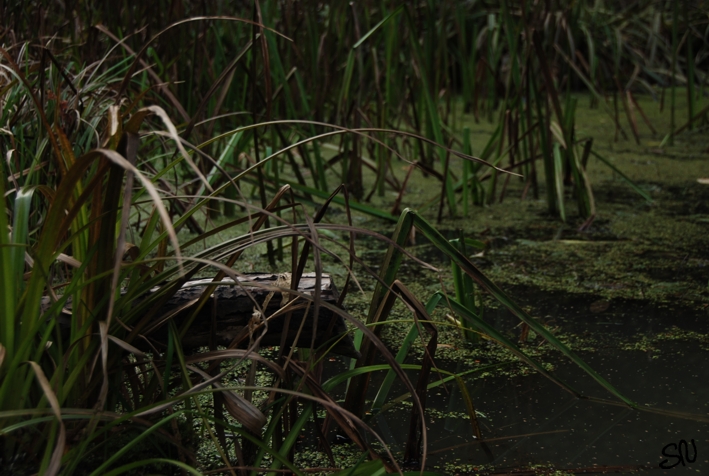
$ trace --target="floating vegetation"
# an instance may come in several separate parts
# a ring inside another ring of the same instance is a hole
[[[37,0],[0,5],[0,141],[3,208],[0,218],[0,463],[14,474],[135,474],[142,471],[244,475],[315,472],[344,475],[466,473],[493,474],[497,439],[487,437],[499,416],[479,409],[481,384],[542,376],[575,401],[702,421],[703,415],[665,411],[638,401],[637,388],[622,387],[597,367],[608,332],[570,332],[563,308],[539,311],[525,300],[525,286],[539,299],[553,291],[594,294],[583,306],[595,326],[624,326],[613,307],[630,298],[707,309],[706,206],[707,49],[705,12],[687,2],[637,2],[627,6],[595,2],[343,2],[254,0],[249,2],[52,2]],[[480,452],[481,463],[431,464],[431,427],[459,419]],[[668,326],[624,340],[621,350],[656,352],[667,341],[691,341],[708,350],[703,331]],[[524,466],[519,474],[562,474],[561,466]],[[393,414],[402,425],[392,440],[380,418]],[[433,404],[445,397],[459,407],[443,410]]]

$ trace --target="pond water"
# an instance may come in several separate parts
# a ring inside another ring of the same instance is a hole
[[[534,315],[578,347],[581,358],[646,411],[633,410],[623,405],[574,364],[555,350],[541,359],[553,365],[554,373],[582,395],[606,400],[609,404],[579,399],[537,373],[531,372],[527,375],[496,373],[465,378],[488,451],[475,439],[460,391],[455,382],[428,391],[426,420],[429,440],[427,468],[447,474],[472,474],[485,469],[496,474],[536,474],[528,471],[534,466],[587,474],[601,473],[630,474],[632,470],[645,474],[706,474],[709,469],[709,367],[709,313],[704,310],[625,299],[600,300],[592,294],[575,294],[541,291],[535,288],[518,286],[510,290],[520,304],[531,306]],[[400,405],[371,417],[368,422],[395,454],[403,455],[409,428],[410,405]],[[438,368],[455,372],[496,362],[483,359],[474,361],[443,359],[435,361]],[[514,329],[518,322],[507,310],[487,310],[486,320],[500,329]],[[687,442],[687,461],[680,463],[677,446],[683,440]],[[369,398],[373,399],[382,377],[381,373],[372,377]],[[391,398],[406,393],[406,388],[400,382],[391,389]],[[411,370],[409,377],[415,386],[417,374]],[[483,341],[479,346],[497,346]],[[541,345],[540,338],[530,344]],[[430,381],[437,380],[434,370]]]
[[[601,312],[593,296],[540,293],[528,288],[526,295],[519,289],[515,295],[553,304],[546,319],[548,325],[561,325],[567,331],[595,336],[595,350],[579,352],[580,356],[624,394],[649,411],[632,410],[626,407],[578,399],[539,374],[509,378],[505,376],[467,379],[467,385],[479,416],[481,431],[491,453],[486,454],[473,436],[469,420],[463,418],[465,406],[457,386],[433,389],[428,393],[429,467],[447,473],[471,471],[488,463],[498,471],[540,464],[576,472],[594,467],[618,474],[630,474],[632,469],[641,469],[656,474],[707,474],[709,468],[709,354],[706,341],[688,336],[708,332],[709,320],[706,311],[664,308],[641,302],[613,300]],[[556,374],[581,394],[613,401],[613,397],[571,362],[559,354],[553,360]],[[373,418],[373,426],[395,450],[402,451],[408,430],[409,412],[407,408],[399,408]],[[508,312],[487,313],[489,322],[509,329],[515,321]],[[688,441],[689,459],[684,466],[674,455],[678,450],[665,446],[683,440]],[[672,333],[637,348],[646,350],[622,350],[643,336],[652,337],[671,329]],[[444,361],[437,364],[451,371],[461,371],[465,364]],[[673,411],[697,416],[671,416]],[[659,468],[664,459],[666,466],[678,465],[670,469]]]

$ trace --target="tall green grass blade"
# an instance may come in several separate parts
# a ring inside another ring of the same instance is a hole
[[[239,142],[243,136],[243,132],[240,131],[230,137],[224,149],[221,153],[216,162],[206,177],[206,183],[213,188],[217,180],[221,175],[228,160],[232,160],[234,155],[236,152]],[[206,184],[202,183],[196,194],[197,196],[201,196],[204,192],[206,188]]]
[[[432,139],[439,144],[444,145],[443,128],[442,128],[436,100],[432,92],[427,76],[431,71],[426,70],[422,52],[417,39],[412,35],[410,35],[410,44],[414,57],[421,70],[421,93],[425,102],[427,117],[427,122],[432,132]],[[453,216],[456,216],[456,204],[454,191],[450,175],[446,174],[444,177],[444,185],[447,202]],[[438,151],[441,167],[445,169],[446,155],[444,150],[439,148]],[[412,31],[416,30],[408,10],[407,15],[408,23]]]
[[[687,108],[689,129],[693,129],[693,120],[695,108],[695,59],[693,49],[693,34],[690,22],[689,12],[690,4],[690,0],[684,0],[684,10],[685,22],[687,31],[686,46],[687,78]]]
[[[386,468],[384,466],[383,461],[378,459],[364,462],[362,458],[356,465],[349,469],[338,472],[333,476],[383,476],[387,474]],[[420,474],[418,471],[416,474]]]
[[[380,28],[396,15],[401,12],[405,5],[401,5],[386,16],[371,29],[366,33],[354,44],[352,48],[356,49],[363,43],[373,34]]]
[[[328,392],[334,390],[336,386],[355,376],[378,371],[391,370],[390,364],[377,364],[349,370],[328,379],[321,387]],[[455,373],[441,369],[437,369],[436,373],[440,372],[443,375],[448,375],[449,377],[428,384],[427,388],[431,389],[444,384],[457,377],[461,377],[471,373],[484,372],[499,366],[501,364],[495,364],[487,366],[478,367]],[[402,370],[420,370],[422,365],[412,364],[400,364]],[[445,298],[440,292],[432,296],[439,304]],[[389,403],[384,407],[390,407]],[[397,399],[397,402],[402,400]]]
[[[475,315],[481,316],[481,311],[476,304],[475,299],[475,291],[473,282],[470,276],[463,273],[458,265],[451,261],[451,263],[456,299],[461,303]],[[466,248],[466,244],[480,249],[484,249],[485,245],[479,241],[467,239],[457,239],[449,241],[465,256],[468,255]],[[479,338],[478,334],[467,330],[463,328],[463,335],[466,341],[472,343],[477,342]]]
[[[381,281],[377,283],[371,301],[367,319],[367,324],[372,324],[378,310],[386,292],[388,287],[392,285],[398,272],[403,256],[401,250],[409,236],[414,220],[412,215],[404,211],[399,218],[391,239],[398,246],[390,245],[381,266],[380,277]]]
[[[583,159],[580,158],[575,146],[573,146],[571,152],[571,164],[575,187],[576,187],[579,212],[582,217],[587,218],[595,215],[595,201],[591,184],[583,164]]]
[[[564,200],[563,171],[562,159],[561,154],[560,145],[558,142],[553,145],[554,169],[554,187],[556,195],[556,201],[561,219],[565,222],[566,218]]]
[[[344,116],[343,115],[347,110],[348,106],[347,105],[351,93],[350,91],[353,73],[354,71],[355,55],[355,51],[353,48],[349,53],[343,78],[343,83],[340,92],[340,96],[338,102],[338,115],[339,121],[337,122],[343,123]]]
[[[416,227],[431,241],[486,291],[490,294],[539,335],[548,341],[551,345],[559,350],[593,378],[608,391],[630,406],[635,407],[635,403],[625,397],[608,382],[584,362],[570,349],[560,341],[542,325],[529,315],[495,284],[481,272],[434,228],[427,222],[413,211],[405,210],[404,213],[413,215],[412,219]],[[477,320],[479,325],[488,325],[481,321]],[[466,309],[466,313],[476,319],[476,316],[472,316]]]
[[[466,320],[469,324],[478,329],[483,333],[506,347],[517,357],[528,364],[541,374],[550,380],[579,398],[579,393],[563,381],[546,370],[541,363],[524,352],[509,339],[490,325],[471,312],[464,306],[448,296],[448,302],[451,306],[451,310]]]
[[[161,419],[148,428],[123,447],[114,453],[96,469],[90,473],[90,476],[98,476],[106,473],[106,470],[114,463],[129,452],[133,448],[158,430],[164,425],[181,415],[184,412],[179,410]]]
[[[106,473],[105,476],[116,476],[125,473],[131,472],[131,471],[141,467],[157,464],[167,464],[178,467],[184,471],[197,476],[201,476],[203,474],[194,468],[178,460],[163,458],[151,458],[126,464]]]
[[[550,213],[555,214],[558,212],[555,175],[555,165],[553,153],[551,149],[549,129],[549,124],[547,116],[543,113],[542,104],[543,100],[548,112],[547,98],[541,95],[538,89],[533,74],[529,79],[531,83],[530,91],[532,92],[534,100],[536,104],[537,120],[539,123],[539,138],[542,152],[545,177],[545,186],[547,201],[547,206]]]
[[[513,364],[514,360],[478,367],[457,373],[451,375],[428,384],[427,389],[430,390],[441,386],[456,379],[456,377],[463,377],[472,373],[481,372],[486,372],[500,367],[504,365]],[[397,404],[412,397],[410,393],[405,393],[393,399],[381,408],[380,413],[387,411],[392,408]]]
[[[376,395],[371,408],[372,413],[379,412],[384,404],[388,395],[390,389],[396,377],[396,376],[393,370],[389,369]],[[409,349],[419,336],[419,327],[414,323],[401,343],[398,351],[395,357],[396,361],[402,364],[408,354]]]
[[[677,65],[679,51],[678,38],[678,33],[679,15],[678,11],[679,1],[672,2],[672,7],[671,60],[671,101],[670,122],[669,145],[674,145],[674,132],[676,128],[676,122],[675,118],[676,110],[676,99]]]
[[[470,186],[469,181],[471,176],[475,177],[472,172],[472,163],[469,161],[463,161],[462,187],[463,187],[462,197],[463,217],[468,217],[470,197]],[[470,141],[470,129],[466,126],[463,130],[463,152],[468,155],[472,155],[472,147]]]
[[[397,375],[390,368],[382,383],[372,404],[372,413],[379,412],[385,403],[392,385]],[[407,356],[411,346],[419,336],[419,326],[414,322],[401,344],[394,359],[401,365]],[[425,306],[426,310],[430,315],[443,297],[442,295],[435,294],[429,300]],[[402,368],[406,368],[403,364]]]
[[[24,269],[26,248],[28,244],[29,232],[29,218],[34,189],[28,188],[17,190],[14,205],[14,210],[12,234],[12,241],[14,245],[13,251],[14,257],[9,267],[13,270],[17,288],[15,295],[20,295],[22,291]]]
[[[5,195],[5,180],[0,177],[0,195],[3,199],[0,215],[0,255],[3,264],[0,268],[0,287],[3,297],[0,304],[1,308],[0,343],[4,348],[3,353],[6,358],[14,355],[14,345],[16,337],[15,321],[16,317],[15,310],[18,288],[17,281],[18,269],[13,265],[16,261],[17,251],[8,231],[8,225],[4,199]],[[7,364],[0,366],[0,375],[5,376]],[[24,253],[24,246],[20,250]],[[1,175],[5,177],[6,173]]]
[[[308,402],[303,409],[297,419],[293,424],[290,431],[279,448],[279,454],[284,458],[286,458],[298,440],[302,430],[312,414],[313,410],[313,402]],[[281,466],[281,460],[276,458],[269,468],[272,470],[278,470]],[[268,473],[268,476],[276,476],[280,473],[273,471]]]

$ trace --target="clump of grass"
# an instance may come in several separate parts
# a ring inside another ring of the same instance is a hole
[[[383,461],[361,433],[369,428],[335,402],[318,378],[319,362],[328,354],[330,343],[297,359],[285,352],[289,342],[283,341],[277,358],[265,358],[258,353],[262,333],[249,332],[249,349],[230,349],[187,356],[181,344],[201,306],[210,298],[211,286],[190,307],[191,315],[180,324],[161,314],[161,306],[192,276],[211,274],[216,285],[226,277],[239,284],[234,266],[245,249],[265,243],[291,242],[291,288],[281,288],[317,316],[328,305],[320,300],[321,253],[329,253],[319,238],[321,222],[335,193],[312,218],[289,194],[290,186],[281,187],[263,208],[243,200],[231,200],[244,211],[227,225],[201,232],[197,218],[209,217],[207,209],[230,186],[241,196],[241,185],[259,172],[291,149],[280,149],[259,160],[258,123],[241,127],[195,145],[181,136],[189,126],[176,126],[162,107],[141,104],[150,93],[133,75],[140,55],[120,60],[118,69],[100,64],[88,69],[61,68],[55,59],[47,70],[30,68],[37,61],[31,50],[22,48],[16,59],[5,49],[3,68],[9,80],[3,87],[4,121],[10,123],[8,161],[2,168],[14,188],[8,195],[11,226],[3,213],[0,227],[12,232],[1,236],[4,268],[0,285],[5,296],[0,343],[0,413],[4,461],[15,461],[15,455],[26,455],[17,464],[40,461],[34,469],[43,474],[72,473],[117,474],[143,467],[176,466],[194,474],[198,463],[189,446],[201,434],[209,438],[227,471],[243,473],[245,466],[267,464],[275,471],[282,466],[299,473],[290,461],[298,436],[318,405],[374,460]],[[331,306],[330,310],[350,320],[377,349],[413,393],[418,415],[423,415],[419,394],[392,355],[370,329],[342,310]],[[220,380],[249,361],[251,370],[262,364],[274,374],[273,384],[259,387],[250,370],[244,385],[226,386]],[[254,163],[233,174],[219,164],[239,147],[238,139],[249,133]],[[249,232],[187,255],[182,251],[221,232],[248,222]],[[158,320],[168,327],[165,351],[143,352],[138,342],[151,341]],[[315,264],[316,282],[314,295],[297,293],[297,283],[309,259]],[[216,161],[205,151],[210,145],[227,139]],[[190,225],[197,234],[180,243],[179,228]],[[347,131],[368,138],[362,131],[339,128],[337,135]],[[397,462],[389,453],[386,467],[397,468]],[[284,220],[276,212],[292,213],[293,221]],[[147,449],[157,447],[161,457],[153,457]],[[217,170],[224,176],[224,184],[216,183]],[[108,84],[120,84],[118,97]],[[346,233],[367,232],[346,226]],[[220,369],[218,363],[230,359],[228,367]],[[279,224],[265,229],[268,218]],[[257,184],[262,200],[267,189]],[[29,438],[38,429],[43,438]],[[20,388],[24,399],[12,395]]]
[[[222,471],[242,475],[261,465],[274,472],[284,467],[301,475],[292,458],[300,433],[311,420],[324,436],[333,421],[361,449],[362,457],[349,474],[367,474],[400,469],[389,449],[370,444],[364,419],[369,374],[388,371],[373,408],[385,412],[392,378],[402,379],[412,401],[405,460],[426,465],[425,399],[428,387],[457,381],[474,431],[479,436],[473,401],[459,372],[428,382],[435,365],[437,326],[430,317],[433,307],[447,305],[470,340],[481,334],[506,346],[518,357],[572,393],[579,395],[481,318],[475,289],[484,289],[624,403],[635,406],[474,267],[466,255],[466,238],[451,244],[417,213],[403,211],[392,240],[384,262],[365,322],[321,300],[317,284],[313,295],[297,292],[297,283],[308,265],[321,277],[323,254],[339,261],[333,230],[350,238],[342,265],[348,277],[357,259],[354,235],[375,234],[351,227],[351,209],[396,222],[408,179],[395,171],[400,160],[440,181],[439,216],[502,200],[512,172],[524,172],[529,190],[537,191],[536,160],[542,160],[549,211],[567,219],[567,188],[572,190],[585,226],[594,218],[594,197],[584,169],[593,144],[575,137],[575,91],[581,82],[611,115],[619,135],[625,135],[619,113],[621,105],[637,141],[633,92],[665,85],[671,61],[672,98],[679,68],[687,71],[690,98],[703,65],[693,57],[683,65],[678,56],[679,44],[666,48],[670,13],[655,5],[619,11],[580,1],[568,12],[562,2],[499,4],[482,12],[476,3],[445,2],[407,5],[256,1],[238,17],[227,16],[221,4],[208,4],[206,13],[191,1],[166,10],[157,2],[113,4],[100,10],[79,1],[57,16],[50,5],[41,1],[4,4],[0,80],[3,212],[0,216],[2,318],[0,328],[0,427],[3,461],[40,462],[32,470],[44,474],[72,473],[117,474],[139,469],[177,467],[194,474],[202,465],[191,448],[198,438],[210,439]],[[291,354],[284,338],[276,356],[261,352],[258,331],[248,333],[248,346],[187,356],[182,341],[216,285],[228,277],[234,284],[243,253],[264,245],[271,265],[290,263],[291,283],[280,288],[317,317],[324,308],[353,324],[363,357],[353,368],[323,383],[319,370],[332,345]],[[452,260],[457,295],[416,296],[396,277],[405,242],[415,228]],[[468,133],[460,141],[454,127],[458,94],[475,117],[494,121],[497,128],[478,158],[473,157]],[[181,324],[160,313],[161,306],[194,275],[214,278]],[[398,355],[390,353],[378,337],[397,299],[413,310],[409,333]],[[686,9],[687,52],[703,59],[704,44],[695,39],[700,14]],[[165,321],[167,338],[165,351],[144,352],[140,343],[150,342],[155,320]],[[389,189],[398,195],[391,211],[373,208],[366,199]],[[345,205],[349,225],[322,223],[332,203]],[[414,339],[422,339],[426,350],[420,364],[402,364]],[[347,399],[342,405],[332,397],[335,386],[348,382]],[[236,370],[244,373],[244,384],[227,385],[223,379]],[[231,231],[235,235],[199,250],[195,245]],[[229,220],[216,228],[210,221],[223,210]],[[411,383],[404,369],[419,370],[419,380]],[[257,381],[258,369],[268,369],[270,380]],[[652,34],[637,34],[653,18]],[[337,181],[347,185],[333,192],[328,188]],[[313,216],[303,204],[321,206]],[[648,48],[649,59],[635,53]],[[325,408],[325,422],[315,415]]]
[[[143,89],[153,87],[164,107],[186,124],[185,138],[199,144],[241,125],[278,118],[297,118],[314,122],[272,124],[244,134],[221,164],[231,168],[254,141],[274,150],[325,131],[324,122],[350,128],[405,129],[445,146],[461,147],[459,99],[474,118],[492,120],[498,128],[485,149],[478,151],[483,159],[525,176],[524,194],[537,192],[543,175],[549,211],[564,219],[569,213],[569,194],[577,203],[579,218],[590,221],[595,213],[593,195],[585,170],[592,144],[574,134],[575,104],[572,93],[585,90],[591,94],[591,106],[605,109],[616,127],[616,138],[641,140],[640,117],[654,135],[656,131],[633,96],[641,93],[664,97],[664,88],[671,88],[672,102],[678,86],[686,85],[690,106],[685,126],[672,125],[672,135],[707,116],[700,103],[706,78],[706,45],[701,36],[701,10],[654,3],[636,4],[627,9],[588,1],[576,2],[571,9],[565,2],[459,2],[417,3],[404,6],[389,2],[375,4],[326,4],[309,0],[292,5],[274,1],[255,2],[233,13],[220,4],[181,3],[181,8],[163,9],[159,4],[129,5],[125,2],[97,9],[81,3],[66,6],[72,10],[56,12],[40,1],[4,7],[5,38],[36,38],[61,32],[80,64],[101,61],[104,45],[114,46],[113,55],[142,54],[134,72]],[[404,197],[407,180],[396,171],[397,151],[441,182],[440,209],[455,216],[472,204],[491,204],[504,199],[511,177],[498,184],[498,171],[468,168],[447,151],[416,139],[377,132],[375,142],[355,136],[330,136],[330,144],[305,141],[262,170],[257,185],[272,193],[285,182],[297,188],[303,199],[313,200],[313,189],[327,195],[331,183],[345,183],[357,203],[390,190]],[[212,166],[197,157],[196,163],[204,175]],[[165,27],[196,14],[199,19]],[[235,16],[264,26],[234,20]],[[262,208],[266,193],[259,192]],[[219,147],[219,140],[205,147]],[[326,147],[335,146],[334,156]]]

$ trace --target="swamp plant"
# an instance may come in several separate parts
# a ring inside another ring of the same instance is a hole
[[[118,474],[148,467],[158,471],[212,469],[232,474],[287,471],[304,474],[292,461],[301,433],[311,421],[334,467],[327,431],[333,424],[361,449],[362,459],[344,474],[376,474],[400,470],[402,461],[426,468],[426,390],[453,380],[460,387],[475,436],[482,436],[463,373],[448,373],[436,368],[437,326],[454,325],[472,342],[482,335],[505,346],[523,361],[578,397],[582,397],[482,318],[481,293],[486,292],[627,406],[636,406],[479,271],[468,256],[480,244],[466,237],[449,241],[418,213],[402,208],[409,175],[418,169],[440,182],[439,218],[446,207],[452,216],[503,199],[506,181],[521,171],[530,190],[537,190],[536,159],[543,162],[548,209],[566,220],[565,188],[572,183],[581,219],[589,224],[594,215],[593,192],[584,170],[590,155],[613,166],[592,148],[592,141],[575,137],[575,84],[583,83],[599,107],[607,107],[620,135],[620,100],[636,138],[634,89],[672,81],[672,98],[679,68],[684,67],[690,92],[706,79],[694,59],[678,62],[677,12],[658,2],[620,12],[596,2],[577,2],[567,9],[559,2],[441,2],[393,3],[252,2],[238,18],[221,3],[202,13],[193,2],[102,5],[94,10],[88,2],[66,2],[65,16],[51,17],[48,2],[5,3],[0,89],[4,213],[0,214],[2,312],[0,330],[0,428],[3,465],[44,474]],[[243,286],[245,292],[263,285],[244,277],[245,255],[265,251],[272,266],[289,268],[290,277],[266,288],[287,298],[274,314],[255,299],[252,323],[227,346],[191,353],[182,343],[217,285]],[[362,357],[350,369],[322,382],[321,371],[341,335],[299,350],[284,337],[276,350],[259,345],[273,319],[299,310],[316,319],[327,312],[347,321]],[[423,235],[451,261],[455,291],[416,297],[396,276],[413,230]],[[402,380],[413,403],[405,454],[396,456],[366,424],[367,415],[388,410],[392,381]],[[463,109],[496,123],[495,131],[477,159],[467,130],[460,141],[452,130]],[[397,299],[411,309],[410,331],[395,356],[379,338]],[[195,276],[213,280],[200,297],[183,306],[188,317],[180,322],[162,312],[164,304]],[[337,306],[320,299],[324,259],[338,261],[348,272]],[[361,320],[341,308],[349,289],[366,278],[376,282],[366,319]],[[355,252],[356,236],[371,235],[389,246],[380,273],[369,270]],[[391,239],[352,225],[352,210],[398,223]],[[697,11],[684,9],[687,51],[700,51]],[[392,210],[375,209],[366,199],[389,189],[398,194]],[[388,372],[372,403],[366,400],[371,372]],[[420,364],[404,364],[408,351],[419,339],[426,351]],[[334,203],[345,207],[347,225],[324,222]],[[193,449],[207,439],[217,459],[200,462]],[[316,274],[313,293],[297,291],[306,268]],[[430,315],[438,305],[456,316],[453,322],[434,322]],[[68,25],[67,40],[43,36]],[[674,18],[673,48],[667,42],[669,18]],[[36,40],[24,42],[21,31],[36,31]],[[374,179],[367,191],[363,179],[371,168]],[[400,162],[409,168],[403,178],[394,171]],[[687,127],[703,117],[694,108]],[[347,387],[344,403],[335,397],[343,386]],[[415,383],[404,371],[419,370]],[[633,74],[624,89],[618,79]],[[157,343],[158,328],[168,337]],[[332,237],[348,236],[346,245]]]

